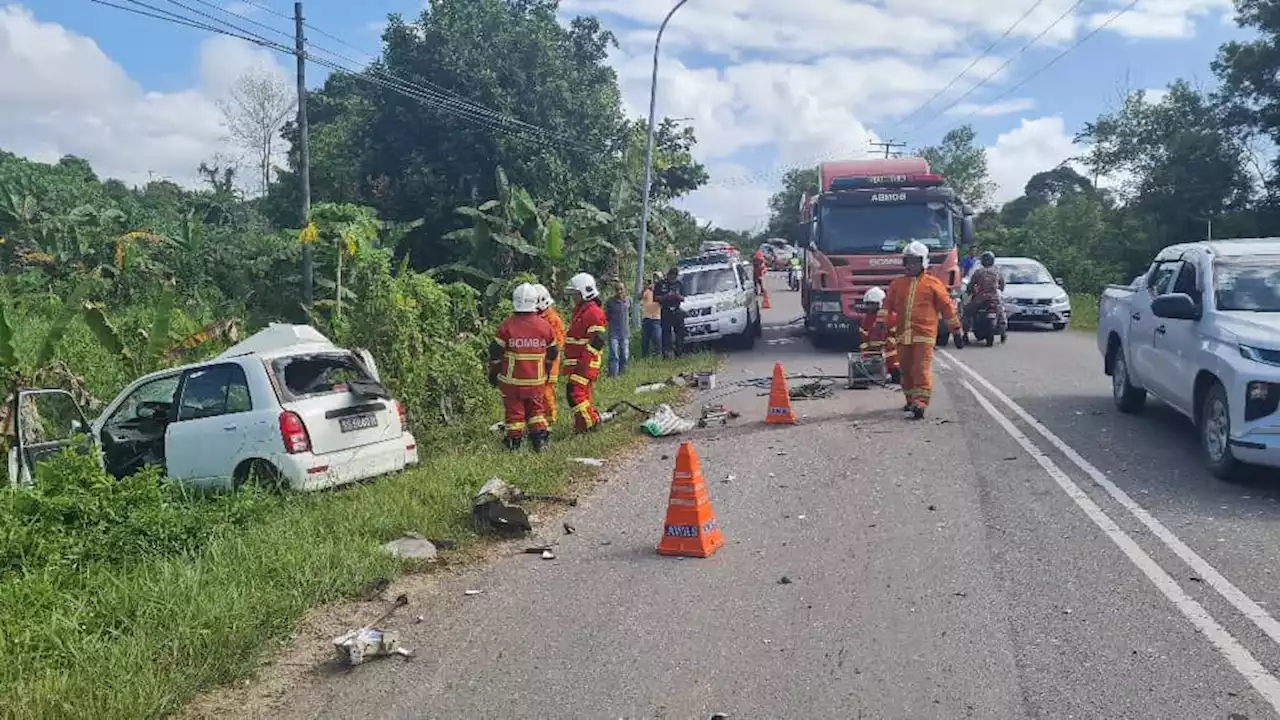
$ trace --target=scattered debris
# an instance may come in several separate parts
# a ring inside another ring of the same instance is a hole
[[[797,516],[797,519],[801,520],[805,520],[806,519],[806,515],[805,514],[801,514]]]
[[[779,579],[778,584],[782,585],[791,584],[793,582],[789,577],[784,575]]]
[[[393,555],[402,557],[432,561],[437,560],[437,549],[435,545],[421,535],[413,532],[406,532],[402,536],[383,545],[383,550]]]
[[[397,654],[410,658],[413,653],[399,646],[399,639],[396,633],[373,628],[361,628],[334,639],[333,643],[339,659],[349,665],[354,666],[364,663],[368,658]]]
[[[531,531],[532,527],[527,513],[517,503],[527,500],[558,503],[573,506],[577,506],[577,499],[561,496],[528,494],[498,478],[491,478],[473,497],[473,506],[472,511],[473,521],[478,528],[487,529],[509,534],[520,534]]]
[[[451,539],[429,538],[427,539],[439,550],[451,550],[457,547],[457,541]]]
[[[573,534],[576,532],[576,528],[568,523],[564,522],[562,527],[565,534]]]
[[[776,454],[778,456],[785,456],[789,454],[785,451],[777,451]]]
[[[470,596],[474,596],[482,594],[484,592],[481,590],[466,590],[463,595]]]
[[[1193,575],[1189,577],[1189,581],[1201,583],[1204,582],[1202,578],[1194,575]]]
[[[952,596],[963,598],[967,597],[967,593],[962,591],[952,592]]]
[[[605,462],[603,459],[593,458],[572,458],[571,461],[585,465],[595,467],[602,467]]]
[[[551,546],[538,546],[534,547],[526,547],[523,554],[535,554],[540,555],[551,550]]]
[[[556,557],[553,551],[549,548],[542,552],[541,558],[545,560],[554,560]]]
[[[414,621],[416,624],[421,623],[425,621],[425,617],[422,615],[419,615],[415,616]]]
[[[1070,615],[1074,612],[1070,609],[1063,609],[1062,612],[1065,615]]]
[[[727,484],[731,482],[736,479],[736,475],[730,474],[720,482],[724,483],[722,484]]]
[[[700,419],[697,422],[697,426],[704,429],[713,423],[718,423],[723,426],[731,419],[736,419],[741,416],[738,412],[729,410],[722,404],[707,404],[702,407]]]
[[[640,394],[659,391],[667,387],[667,383],[649,383],[651,384],[642,385],[635,388],[635,393]]]
[[[930,511],[936,511],[936,506],[934,505],[929,505],[927,509]]]
[[[608,546],[612,544],[612,540],[602,540],[600,543],[601,546]]]
[[[641,426],[642,430],[653,437],[661,437],[680,434],[692,430],[697,424],[680,416],[668,405],[662,404],[657,407],[650,416]]]

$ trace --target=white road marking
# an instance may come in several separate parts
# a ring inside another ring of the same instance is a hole
[[[1280,714],[1280,680],[1267,671],[1249,651],[1206,611],[1204,607],[1185,592],[1179,584],[1118,525],[1039,448],[969,382],[962,379],[961,383],[999,424],[1046,472],[1077,505],[1183,615],[1259,693],[1276,711]]]
[[[990,382],[948,353],[944,353],[947,362],[962,370],[1003,403],[1102,488],[1119,504],[1127,510],[1170,550],[1192,568],[1195,574],[1265,633],[1274,642],[1280,645],[1280,623],[1256,602],[1226,578],[1215,568],[1115,484],[1102,472]]]

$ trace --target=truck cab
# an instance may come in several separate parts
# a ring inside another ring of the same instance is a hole
[[[795,229],[795,244],[805,250],[800,292],[806,325],[818,346],[838,341],[855,346],[860,342],[861,298],[871,286],[884,288],[901,273],[901,250],[910,241],[920,241],[930,249],[929,272],[943,281],[958,300],[962,281],[957,250],[973,242],[972,212],[921,157],[825,163],[819,169],[820,189],[802,200],[801,221]],[[945,325],[940,324],[939,345],[948,341]]]

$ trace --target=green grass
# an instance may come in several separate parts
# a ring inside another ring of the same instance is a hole
[[[1069,328],[1076,330],[1090,332],[1096,331],[1098,320],[1098,308],[1099,300],[1098,295],[1078,293],[1070,293],[1072,316]]]
[[[107,561],[97,556],[27,568],[0,584],[0,647],[6,660],[0,667],[0,718],[154,718],[177,710],[198,692],[248,676],[265,652],[285,641],[309,607],[354,596],[372,580],[412,570],[416,565],[381,553],[378,545],[407,531],[459,540],[462,547],[478,541],[469,520],[471,494],[490,477],[499,476],[527,490],[549,493],[592,471],[570,461],[572,457],[605,457],[640,439],[635,415],[581,438],[567,439],[568,413],[561,402],[560,422],[549,453],[511,455],[501,451],[496,440],[485,433],[467,447],[424,457],[419,469],[336,492],[212,501],[204,498],[203,524],[195,532],[148,552],[145,543]],[[603,380],[596,393],[601,408],[625,397],[647,405],[677,400],[678,390],[635,396],[633,386],[662,380],[677,372],[713,367],[716,356],[703,355],[665,362],[636,360],[624,380]],[[113,522],[106,512],[75,515],[83,537],[120,537],[98,526]],[[0,548],[10,538],[0,526]],[[59,506],[47,510],[57,515],[67,510]]]

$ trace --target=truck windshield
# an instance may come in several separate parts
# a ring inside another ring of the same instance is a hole
[[[1214,262],[1214,289],[1215,305],[1218,310],[1229,311],[1280,312],[1280,256],[1263,256],[1249,259],[1219,259]]]
[[[737,279],[734,269],[721,267],[694,271],[682,273],[680,277],[685,297],[738,290]]]
[[[954,247],[951,216],[946,208],[932,209],[926,204],[849,206],[841,205],[826,206],[821,209],[819,226],[818,249],[827,254],[849,254],[894,252],[912,240],[920,241],[933,250],[942,250]]]

